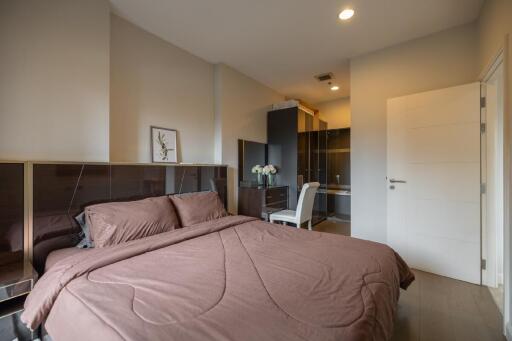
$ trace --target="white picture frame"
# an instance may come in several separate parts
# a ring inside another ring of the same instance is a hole
[[[151,157],[153,163],[170,163],[172,164],[177,163],[177,131],[173,129],[151,126],[150,132],[151,142],[150,144],[151,148]]]

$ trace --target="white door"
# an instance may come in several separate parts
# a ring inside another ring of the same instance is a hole
[[[406,96],[388,100],[387,136],[388,236],[388,244],[402,255],[411,267],[421,270],[477,284],[481,282],[480,219],[480,83],[465,85]]]

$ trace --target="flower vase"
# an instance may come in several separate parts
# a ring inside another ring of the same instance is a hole
[[[269,174],[268,177],[268,186],[270,187],[275,185],[275,175],[273,174]]]
[[[258,173],[257,176],[258,186],[263,186],[264,184],[263,178],[263,174],[262,173]]]

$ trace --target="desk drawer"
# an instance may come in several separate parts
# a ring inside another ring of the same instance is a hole
[[[265,201],[267,205],[271,204],[276,202],[287,201],[287,188],[285,187],[283,188],[277,188],[267,189],[265,195]]]
[[[269,203],[266,206],[266,207],[283,210],[288,209],[288,203],[285,199],[285,201],[280,201]]]

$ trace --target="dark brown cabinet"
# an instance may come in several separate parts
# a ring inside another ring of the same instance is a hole
[[[239,187],[238,213],[241,215],[250,216],[260,218],[266,218],[268,213],[277,211],[287,209],[288,205],[288,186],[277,186],[273,187]]]

